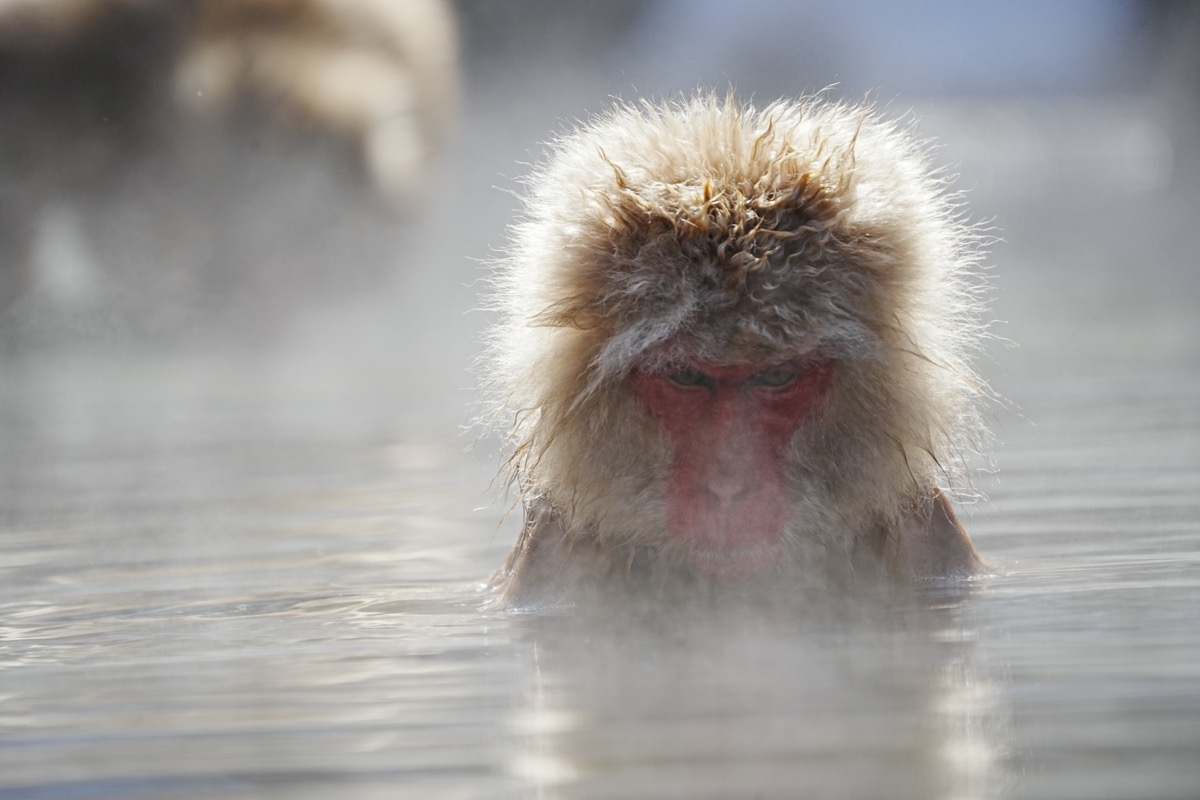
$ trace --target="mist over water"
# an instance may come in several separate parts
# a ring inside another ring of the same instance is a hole
[[[400,204],[382,197],[354,147],[330,132],[252,113],[200,124],[172,110],[151,80],[170,56],[154,48],[114,75],[1,35],[0,188],[0,797],[630,797],[1193,798],[1200,780],[1200,356],[1200,276],[1191,228],[1199,210],[1195,12],[1135,2],[949,11],[939,5],[749,3],[734,17],[706,2],[457,4],[463,96],[420,191]],[[897,598],[707,601],[691,607],[643,606],[618,597],[600,608],[508,613],[485,609],[479,586],[512,545],[521,517],[498,481],[499,442],[468,426],[477,396],[470,368],[488,321],[485,278],[518,205],[512,194],[552,133],[623,98],[731,87],[758,102],[833,86],[831,96],[856,100],[869,92],[889,113],[910,115],[967,195],[970,216],[995,230],[986,272],[996,323],[980,370],[1005,400],[991,408],[997,442],[962,516],[994,574],[964,586],[929,585]],[[128,100],[120,113],[82,103],[99,85]]]

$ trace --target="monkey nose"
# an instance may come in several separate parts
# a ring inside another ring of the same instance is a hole
[[[706,487],[710,499],[720,510],[725,511],[733,510],[740,503],[742,496],[747,492],[747,485],[740,475],[717,475],[710,479]]]

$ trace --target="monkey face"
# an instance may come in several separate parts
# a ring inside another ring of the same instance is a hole
[[[630,377],[630,388],[637,401],[668,436],[673,454],[665,489],[665,513],[667,532],[696,571],[723,581],[739,579],[774,567],[784,555],[785,533],[790,523],[791,502],[787,458],[795,432],[810,416],[821,413],[834,371],[830,360],[810,357],[763,363],[727,365],[690,361],[637,370]]]

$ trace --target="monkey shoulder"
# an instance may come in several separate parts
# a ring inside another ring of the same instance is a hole
[[[965,578],[982,573],[986,567],[976,551],[966,530],[955,514],[945,493],[938,489],[929,496],[916,504],[903,519],[895,536],[889,538],[887,560],[897,577],[918,580],[938,578]]]
[[[598,580],[611,568],[611,555],[588,537],[568,531],[556,513],[543,501],[526,508],[524,525],[519,539],[503,564],[489,579],[488,587],[494,594],[493,606],[503,608],[548,607],[576,604],[581,595],[598,588]]]

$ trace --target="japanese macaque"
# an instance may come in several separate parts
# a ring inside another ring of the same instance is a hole
[[[451,8],[442,0],[205,0],[200,6],[194,34],[180,64],[177,85],[183,105],[207,115],[221,115],[248,101],[274,107],[292,122],[306,122],[356,141],[365,170],[385,197],[406,202],[426,183],[432,154],[437,152],[457,107],[458,83],[456,33]]]
[[[448,0],[53,0],[0,0],[0,61],[13,53],[23,59],[17,66],[18,88],[28,96],[31,75],[44,82],[46,73],[68,75],[87,87],[100,86],[103,99],[82,105],[100,108],[94,117],[108,122],[115,113],[148,117],[153,110],[165,117],[177,107],[200,117],[220,118],[251,110],[286,128],[307,128],[349,140],[358,151],[366,174],[385,197],[404,203],[426,187],[433,162],[458,108],[459,81],[455,17]],[[175,97],[157,97],[159,85],[173,83]],[[70,83],[51,87],[73,102]]]
[[[0,0],[0,176],[0,349],[8,349],[19,337],[12,312],[35,294],[74,301],[93,293],[81,290],[89,280],[73,281],[74,289],[60,291],[70,284],[42,271],[47,241],[81,238],[82,220],[90,216],[73,208],[88,202],[105,203],[132,163],[154,145],[164,126],[160,107],[170,98],[158,76],[171,73],[180,32],[188,13],[183,3],[154,0]],[[80,278],[87,270],[59,270],[58,278],[73,272]],[[76,266],[89,262],[87,258],[75,258]]]
[[[455,119],[459,74],[455,17],[449,0],[0,0],[0,351],[102,334],[119,339],[224,333],[266,337],[308,304],[356,293],[389,279],[386,257],[419,223],[440,166],[437,157]]]
[[[526,516],[519,542],[492,582],[502,604],[558,603],[615,586],[742,586],[864,580],[874,583],[974,574],[982,565],[947,499],[946,487],[963,472],[961,453],[984,436],[976,405],[985,388],[967,361],[981,338],[978,295],[969,270],[978,258],[978,239],[909,132],[866,108],[814,100],[777,102],[759,110],[707,95],[665,105],[624,105],[553,144],[548,162],[529,178],[524,219],[514,228],[512,248],[495,275],[497,322],[485,358],[485,387],[513,448],[509,466]]]

